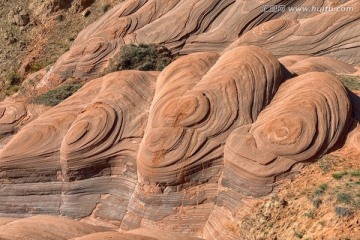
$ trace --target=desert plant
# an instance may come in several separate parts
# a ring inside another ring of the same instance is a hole
[[[152,44],[140,44],[138,45],[130,44],[128,45],[124,45],[121,49],[119,58],[115,62],[115,70],[128,70],[133,69],[147,71],[151,71],[155,70],[160,71],[168,65],[174,58],[170,51],[165,47],[160,45]]]
[[[356,170],[350,173],[351,176],[356,177],[360,177],[360,170],[358,170],[360,169]]]
[[[315,198],[312,202],[312,203],[315,208],[319,208],[322,202],[322,200],[318,198]]]
[[[335,206],[335,211],[336,215],[341,216],[339,217],[344,217],[353,215],[353,210],[352,210],[348,208],[339,206]]]
[[[17,85],[21,83],[22,78],[15,72],[11,72],[6,75],[6,83],[4,84],[11,86]]]
[[[40,61],[36,61],[31,64],[30,64],[29,68],[29,72],[36,72],[54,63],[55,62],[48,59],[47,59]]]
[[[315,195],[318,196],[322,196],[327,189],[328,189],[328,185],[325,183],[320,185],[319,186],[315,191]]]
[[[104,13],[108,11],[110,9],[111,5],[110,4],[106,4],[102,6],[102,10]]]
[[[338,202],[348,204],[350,204],[352,200],[352,196],[350,194],[344,193],[339,193],[338,195],[337,193],[337,198]]]
[[[342,178],[344,176],[348,174],[348,172],[346,171],[341,172],[332,174],[333,178],[334,178],[338,180]]]
[[[301,231],[302,232],[299,232],[294,229],[292,230],[294,230],[294,234],[297,238],[302,239],[305,233]]]
[[[308,217],[309,218],[314,219],[315,217],[315,211],[313,210],[311,210],[309,211],[305,213],[304,212],[304,216]]]
[[[356,90],[360,90],[360,78],[356,76],[342,75],[338,75],[337,78],[349,89],[353,91]]]
[[[58,104],[64,100],[69,97],[79,89],[82,87],[82,83],[68,83],[55,89],[49,91],[43,94],[38,96],[34,99],[33,100],[34,103],[39,104],[50,106],[54,106]]]

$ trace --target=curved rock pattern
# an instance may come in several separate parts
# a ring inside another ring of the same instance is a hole
[[[228,47],[226,51],[238,46],[245,45],[254,45],[265,48],[274,54],[275,56],[280,57],[291,55],[312,55],[332,57],[352,64],[360,62],[360,56],[359,52],[360,46],[360,26],[358,23],[360,20],[360,1],[353,0],[341,5],[344,7],[352,7],[347,11],[339,11],[325,12],[310,18],[303,20],[290,20],[278,19],[269,21],[257,27],[246,33]]]
[[[7,240],[31,239],[44,240],[96,240],[100,239],[139,240],[200,240],[200,238],[192,237],[188,235],[173,232],[150,229],[137,229],[128,233],[127,233],[104,227],[95,226],[78,221],[62,217],[40,215],[23,219],[9,218],[0,218],[0,240]]]
[[[25,118],[27,114],[27,110],[24,103],[12,102],[2,102],[0,106],[0,138],[15,131],[16,127],[21,123],[21,120]]]
[[[44,77],[37,87],[42,87],[50,83],[58,84],[70,77],[90,79],[105,71],[112,59],[116,58],[122,45],[130,43],[156,43],[163,44],[175,53],[184,54],[205,51],[221,52],[230,45],[230,49],[239,45],[256,45],[266,49],[278,56],[301,54],[325,55],[353,63],[360,62],[360,57],[357,52],[359,39],[358,31],[359,21],[359,4],[356,0],[336,2],[329,0],[273,0],[259,1],[227,0],[223,1],[215,0],[203,0],[199,1],[187,0],[127,0],[115,7],[98,20],[82,31],[74,42],[70,50],[59,59]],[[353,11],[343,12],[323,12],[300,10],[271,12],[263,10],[268,5],[279,5],[289,7],[320,7],[339,6],[353,6]],[[292,48],[284,47],[292,45]]]
[[[110,74],[102,81],[102,85],[99,92],[89,105],[85,107],[72,124],[71,128],[67,132],[62,142],[60,161],[62,165],[63,177],[67,180],[71,181],[83,178],[88,178],[92,171],[104,171],[107,167],[109,171],[107,175],[116,175],[122,173],[118,161],[126,161],[131,159],[133,165],[136,161],[137,146],[143,136],[144,126],[147,120],[147,114],[143,111],[149,108],[153,95],[156,73],[142,73],[134,71],[125,71],[120,73]]]
[[[252,47],[236,48],[218,58],[217,54],[198,54],[185,57],[179,62],[175,62],[168,68],[162,72],[158,79],[156,92],[152,106],[150,110],[149,120],[145,135],[139,151],[138,160],[138,170],[145,181],[152,181],[169,185],[183,184],[190,180],[194,181],[195,176],[209,167],[219,165],[218,159],[222,157],[222,149],[224,142],[232,128],[251,123],[256,119],[258,114],[270,101],[284,78],[281,66],[277,60],[270,54],[258,48]],[[204,58],[209,61],[202,66]],[[180,76],[185,80],[179,81]],[[180,71],[187,68],[186,72]]]
[[[69,52],[63,55],[45,76],[37,87],[60,83],[69,77],[91,78],[102,72],[124,43],[162,43],[177,53],[190,55],[179,58],[161,72],[126,71],[113,73],[91,81],[71,97],[34,120],[31,108],[22,104],[5,102],[0,105],[0,137],[23,128],[0,149],[0,216],[11,217],[0,221],[0,239],[10,240],[14,231],[19,238],[31,232],[40,239],[97,239],[101,238],[138,239],[190,239],[182,234],[138,229],[142,227],[184,233],[207,239],[240,239],[237,225],[262,197],[278,190],[281,184],[306,164],[329,151],[346,136],[351,120],[351,105],[347,91],[340,82],[329,75],[312,71],[352,73],[356,70],[347,63],[329,57],[355,62],[359,60],[358,14],[302,12],[263,12],[263,5],[284,4],[288,6],[324,6],[334,2],[325,0],[273,0],[269,1],[217,0],[127,0],[117,6],[79,34]],[[62,215],[83,220],[73,224],[71,220],[50,219],[61,227],[53,225],[44,236],[36,235],[49,219],[35,218],[12,221],[12,217],[27,217],[36,214]],[[341,1],[346,6],[354,6],[356,12],[360,3],[353,1]],[[35,232],[30,228],[16,233],[16,225],[35,227]],[[67,224],[74,234],[70,236],[64,229]],[[270,50],[266,51],[254,46],[242,46],[250,44],[258,45]],[[358,145],[358,136],[354,134],[353,143]],[[86,223],[104,226],[96,229]],[[283,57],[278,60],[270,52]],[[290,79],[291,73],[301,76]],[[131,230],[125,233],[111,230]]]
[[[2,184],[0,191],[1,212],[17,215],[33,213],[41,213],[62,214],[73,217],[85,217],[91,215],[93,210],[97,207],[99,211],[94,212],[94,217],[114,215],[113,219],[122,219],[121,212],[126,213],[126,204],[135,188],[136,180],[136,159],[137,149],[142,138],[147,118],[146,110],[150,105],[152,99],[157,72],[150,73],[126,71],[107,75],[107,77],[94,80],[87,84],[75,94],[34,121],[21,129],[0,152],[0,180]],[[88,180],[82,182],[73,180]],[[118,203],[118,207],[113,206]]]
[[[342,61],[327,57],[312,57],[304,55],[294,55],[292,56],[288,56],[280,58],[279,61],[289,70],[297,75],[300,75],[305,73],[314,72],[328,72],[342,74],[351,74],[357,71],[353,66]]]
[[[329,75],[321,73],[308,73],[287,81],[282,85],[269,106],[261,112],[257,120],[251,125],[244,126],[233,131],[227,141],[224,153],[225,167],[224,173],[227,184],[245,195],[260,196],[271,193],[274,183],[293,167],[297,163],[310,160],[324,154],[336,144],[339,140],[349,130],[351,106],[346,90],[340,82]]]

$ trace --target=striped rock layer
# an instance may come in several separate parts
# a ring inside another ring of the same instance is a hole
[[[122,239],[136,237],[127,234],[145,235],[134,230],[143,228],[160,229],[208,239],[239,239],[240,233],[228,228],[239,223],[258,200],[278,190],[284,181],[297,173],[299,169],[337,146],[348,132],[352,115],[352,108],[347,91],[340,82],[329,74],[317,72],[307,72],[305,68],[291,68],[296,64],[313,58],[301,58],[297,57],[282,59],[283,65],[269,52],[254,46],[239,46],[221,54],[213,52],[194,53],[177,59],[161,72],[124,71],[112,73],[89,82],[72,96],[22,127],[0,150],[0,217],[26,217],[39,214],[62,215],[107,228],[130,231],[121,235]],[[8,104],[4,108],[0,126],[5,133],[28,115],[26,107]],[[54,235],[54,239],[69,239],[74,236],[83,239],[101,238],[100,233],[79,223],[73,226],[80,235]],[[317,63],[325,68],[335,66],[330,60],[322,58]],[[11,240],[12,228],[4,232],[0,231],[0,238]],[[184,239],[182,235],[171,235],[166,239]],[[162,239],[156,233],[143,239]],[[102,236],[117,237],[117,233],[109,232]],[[304,71],[304,75],[293,77],[296,72]],[[347,71],[352,72],[352,68],[348,66]],[[11,110],[14,114],[6,115]]]

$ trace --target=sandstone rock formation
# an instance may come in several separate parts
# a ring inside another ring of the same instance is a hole
[[[92,79],[73,95],[55,107],[41,110],[23,100],[8,99],[0,104],[0,218],[0,240],[24,239],[30,235],[37,239],[71,239],[75,240],[98,239],[241,239],[239,223],[261,201],[277,191],[304,167],[343,143],[354,120],[358,120],[357,98],[334,77],[324,72],[351,74],[357,71],[350,63],[359,62],[359,14],[330,12],[264,12],[264,5],[307,6],[324,6],[328,4],[351,6],[359,13],[360,4],[354,0],[337,3],[329,0],[268,0],[262,1],[224,0],[126,0],[111,10],[80,33],[69,51],[62,56],[43,77],[36,88],[55,86],[70,78]],[[181,56],[161,72],[124,71],[111,73],[99,78],[119,52],[121,46],[128,43],[162,43]],[[359,148],[360,134],[356,131],[350,135],[355,148]],[[73,219],[50,216],[33,216],[40,214],[63,216]],[[75,1],[89,4],[93,1]]]
[[[279,61],[290,71],[295,74],[299,75],[310,72],[327,72],[341,74],[351,74],[357,71],[354,67],[349,64],[345,62],[328,57],[312,57],[304,55],[291,55],[285,57],[279,58]]]
[[[136,240],[174,240],[172,239],[181,240],[195,240],[200,239],[193,237],[177,233],[165,232],[157,230],[147,229],[141,229],[127,233],[115,231],[114,229],[110,229],[103,227],[95,226],[70,219],[62,217],[58,217],[41,215],[39,216],[21,219],[11,218],[0,218],[0,240],[10,240],[14,239],[23,240],[29,239],[46,240],[52,239],[55,240],[94,240],[103,239]]]
[[[19,124],[22,119],[26,117],[27,113],[25,105],[21,103],[15,102],[4,102],[6,103],[1,103],[0,108],[0,137],[1,137],[14,131],[15,129]]]
[[[129,43],[159,43],[163,44],[174,52],[182,55],[195,52],[208,51],[221,52],[230,45],[229,49],[239,45],[255,45],[265,48],[279,57],[290,55],[304,54],[334,57],[352,63],[360,62],[360,57],[358,53],[359,31],[359,2],[355,0],[338,2],[318,0],[314,1],[276,0],[258,1],[228,0],[224,1],[212,0],[193,1],[189,0],[148,0],[144,1],[136,0],[127,0],[117,6],[80,33],[69,51],[62,56],[43,79],[38,87],[42,87],[50,82],[58,84],[70,77],[91,78],[104,71],[117,55],[122,45]],[[265,11],[266,7],[272,5],[282,5],[288,7],[318,7],[332,6],[353,7],[346,12],[337,11],[329,12],[302,10],[290,10],[274,12]]]
[[[324,73],[309,73],[286,81],[282,85],[269,106],[265,108],[253,124],[240,127],[232,132],[227,141],[224,153],[224,159],[225,163],[223,180],[227,186],[243,194],[257,197],[271,192],[277,179],[281,179],[283,174],[287,174],[295,164],[321,156],[334,146],[349,128],[351,106],[346,90],[338,80]]]
[[[257,198],[267,195],[276,190],[286,177],[296,172],[302,165],[329,151],[346,135],[351,119],[351,106],[347,92],[339,81],[326,73],[308,73],[286,80],[291,76],[288,71],[272,54],[257,47],[247,46],[235,48],[222,54],[208,52],[191,54],[175,61],[160,73],[156,72],[125,71],[113,73],[91,81],[71,97],[23,127],[0,151],[0,216],[21,217],[37,214],[58,214],[82,220],[86,222],[124,230],[155,227],[210,239],[237,239],[240,233],[229,231],[229,227],[251,209]],[[96,233],[81,239],[93,239],[97,237]]]
[[[349,7],[349,11],[333,11],[325,12],[310,18],[302,20],[298,20],[278,19],[267,22],[257,27],[246,33],[228,47],[229,50],[236,46],[245,45],[255,45],[265,48],[270,51],[275,55],[279,57],[291,55],[314,55],[331,57],[351,63],[359,63],[359,53],[360,43],[359,26],[358,22],[360,19],[360,1],[350,1],[342,5],[344,8]]]

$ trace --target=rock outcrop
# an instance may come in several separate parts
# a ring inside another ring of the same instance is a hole
[[[340,82],[333,77],[323,73],[308,73],[287,81],[282,85],[269,106],[264,109],[253,124],[240,127],[232,132],[227,141],[224,153],[225,164],[223,181],[227,186],[243,194],[257,197],[268,194],[272,191],[277,180],[283,178],[283,174],[288,174],[292,167],[298,163],[311,160],[324,154],[335,145],[344,134],[348,131],[350,122],[349,112],[351,112],[350,102],[346,91]]]
[[[241,36],[226,49],[229,50],[236,46],[245,45],[255,45],[266,49],[272,52],[275,56],[280,57],[291,55],[308,55],[327,56],[351,63],[360,63],[360,58],[359,50],[360,46],[360,28],[358,23],[360,20],[360,2],[355,0],[342,4],[342,10],[324,12],[313,17],[302,20],[277,19],[269,21],[255,28]]]
[[[270,53],[255,46],[244,46],[235,48],[221,55],[213,52],[195,53],[176,60],[160,73],[156,72],[125,71],[113,73],[91,81],[71,97],[23,127],[0,151],[0,215],[10,217],[28,216],[34,214],[59,214],[78,219],[82,218],[86,222],[124,230],[155,227],[212,239],[238,239],[236,224],[259,198],[275,191],[287,177],[297,172],[304,162],[309,162],[329,151],[347,134],[351,118],[351,106],[347,92],[340,82],[330,75],[323,73],[308,73],[289,79],[292,74]]]
[[[329,0],[270,0],[263,1],[223,0],[126,0],[109,11],[79,34],[69,51],[56,62],[37,84],[36,91],[55,86],[70,78],[92,79],[73,95],[58,105],[48,109],[39,109],[23,100],[8,99],[0,104],[0,218],[0,239],[11,240],[32,236],[37,239],[70,239],[74,240],[99,239],[242,239],[239,225],[258,203],[280,189],[283,184],[296,176],[300,169],[342,144],[358,114],[357,98],[328,72],[353,74],[358,70],[350,63],[359,62],[359,14],[360,2],[353,0],[333,4],[344,7],[352,6],[354,12],[268,12],[264,7],[271,5],[283,5],[287,7],[325,6],[334,2]],[[129,43],[156,43],[163,44],[181,56],[161,72],[123,71],[100,76],[119,53],[121,46]],[[359,148],[359,135],[356,131],[350,135],[355,149]],[[71,7],[71,2],[50,1],[57,7]],[[38,214],[59,215],[71,218],[44,216],[33,216]],[[75,1],[87,5],[94,1]]]
[[[51,83],[59,84],[68,77],[91,78],[104,71],[118,54],[122,45],[132,43],[156,43],[163,44],[173,52],[182,55],[202,51],[221,52],[225,49],[230,49],[240,45],[256,45],[266,49],[278,56],[303,54],[333,57],[351,63],[360,62],[358,24],[360,20],[358,14],[360,6],[358,0],[344,1],[335,4],[331,1],[305,1],[285,0],[259,1],[227,0],[223,1],[213,0],[200,1],[186,0],[128,0],[120,4],[82,31],[75,40],[70,50],[61,57],[40,83],[38,88]],[[349,10],[328,12],[322,11],[312,11],[304,9],[313,7],[317,8],[334,6]],[[265,10],[271,5],[285,6],[285,11],[272,12]]]

